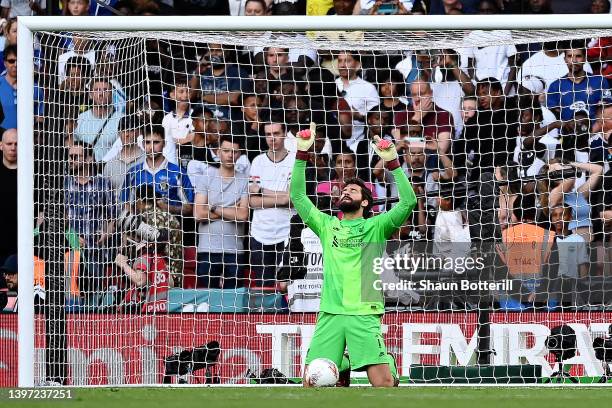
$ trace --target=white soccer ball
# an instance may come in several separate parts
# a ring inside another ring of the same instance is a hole
[[[308,366],[305,376],[305,380],[307,384],[313,387],[329,387],[334,386],[338,381],[338,368],[334,362],[325,358],[319,358],[312,361]]]

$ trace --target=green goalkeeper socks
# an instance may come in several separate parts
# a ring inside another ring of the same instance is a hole
[[[345,352],[343,355],[341,364],[340,365],[338,368],[339,373],[340,373],[346,370],[350,370],[350,361],[347,353]]]
[[[389,367],[391,371],[392,377],[393,375],[394,380],[399,380],[396,363],[394,356],[389,353],[387,353],[387,356]]]

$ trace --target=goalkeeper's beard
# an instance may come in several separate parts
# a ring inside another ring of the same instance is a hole
[[[342,197],[338,205],[339,210],[343,212],[344,213],[353,213],[357,211],[361,208],[361,200],[346,200]]]

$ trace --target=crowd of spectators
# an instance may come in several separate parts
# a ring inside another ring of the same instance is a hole
[[[145,40],[145,53],[125,58],[133,44],[129,40],[107,41],[64,34],[39,38],[36,50],[36,172],[43,178],[61,178],[61,204],[66,220],[66,257],[77,254],[79,266],[63,268],[71,277],[70,304],[93,305],[112,287],[126,290],[119,307],[142,305],[142,311],[159,310],[169,288],[229,289],[255,287],[282,293],[292,279],[303,277],[299,246],[293,243],[303,228],[289,201],[288,187],[295,156],[295,133],[315,121],[317,136],[307,169],[308,193],[321,209],[340,216],[336,204],[345,179],[361,177],[377,201],[373,213],[388,211],[398,191],[370,144],[375,135],[395,141],[402,164],[420,198],[413,214],[394,239],[433,243],[495,241],[509,244],[529,236],[561,243],[607,243],[612,229],[612,145],[608,145],[612,129],[612,38],[603,38],[515,44],[509,32],[497,32],[491,46],[397,52],[321,50],[272,47],[260,48],[154,39]],[[608,0],[562,2],[540,1],[437,0],[425,1],[248,1],[113,0],[104,3],[126,15],[203,14],[262,15],[335,14],[459,14],[583,12],[609,13]],[[14,16],[47,13],[73,15],[106,15],[113,12],[95,2],[72,0],[60,3],[3,1],[4,28],[0,93],[3,160],[0,169],[5,195],[2,206],[7,220],[0,250],[0,263],[16,251],[16,115],[17,52]],[[569,260],[565,253],[563,275],[572,278],[609,275],[607,262],[587,263],[583,249]],[[36,230],[48,229],[49,180],[37,181]],[[488,181],[497,185],[487,196],[479,193]],[[465,38],[467,42],[487,34],[474,31]]]

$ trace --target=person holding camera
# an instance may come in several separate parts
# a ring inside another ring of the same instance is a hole
[[[358,6],[360,10],[358,14],[379,15],[409,15],[413,6],[413,2],[405,0],[360,0]]]
[[[363,139],[365,135],[366,125],[365,123],[367,114],[372,108],[380,104],[380,100],[378,91],[374,85],[363,79],[360,75],[362,65],[361,56],[358,52],[352,51],[342,51],[337,54],[338,69],[339,76],[335,80],[338,96],[338,105],[339,116],[349,116],[350,120],[346,125],[352,124],[352,132],[345,144],[353,151],[356,151],[357,142]],[[346,102],[347,107],[343,107],[342,99]]]
[[[572,177],[560,179],[551,178],[538,181],[537,190],[545,219],[549,219],[551,210],[563,203],[571,207],[572,219],[568,227],[571,232],[582,236],[586,242],[592,242],[593,236],[590,197],[592,191],[596,191],[599,186],[603,170],[602,166],[593,163],[565,162],[554,159],[541,168],[540,174],[550,174],[554,172],[574,170],[587,174],[586,182],[583,178]]]
[[[167,293],[170,288],[175,286],[175,280],[180,282],[182,267],[181,263],[182,259],[180,222],[170,214],[156,207],[155,189],[148,185],[142,185],[136,191],[134,204],[129,211],[124,211],[118,219],[119,229],[123,234],[122,252],[116,255],[115,264],[126,276],[130,285],[124,299],[125,310],[134,311],[140,310],[145,313],[167,311]]]
[[[422,134],[425,138],[426,142],[426,149],[438,154],[445,154],[449,152],[451,144],[453,128],[453,122],[452,115],[447,111],[439,107],[435,102],[432,88],[429,83],[421,79],[417,79],[410,84],[410,90],[412,101],[408,111],[402,115],[396,115],[396,125],[410,125],[422,127]]]

